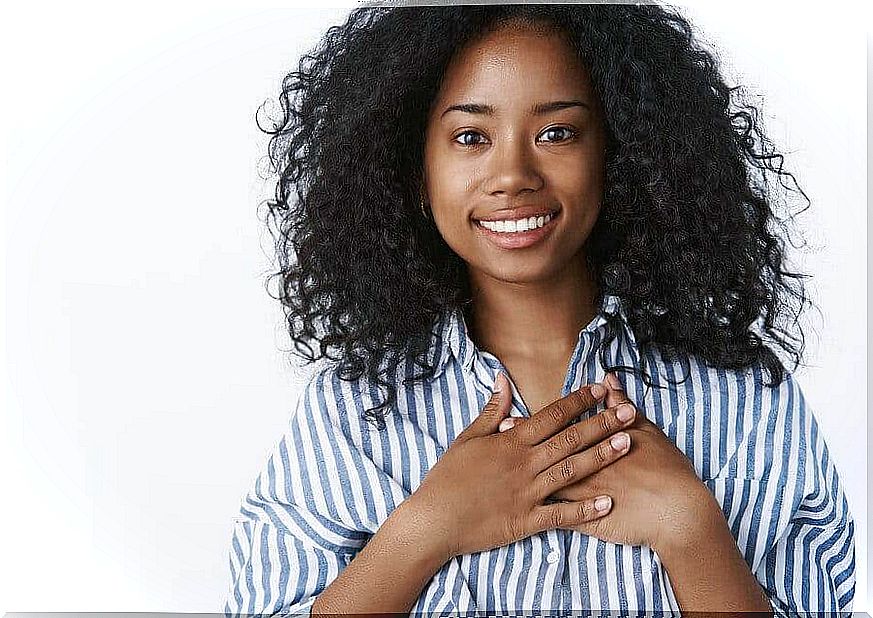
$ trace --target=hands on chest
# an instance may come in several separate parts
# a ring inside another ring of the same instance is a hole
[[[577,501],[593,495],[608,495],[612,501],[612,507],[608,515],[571,528],[584,533],[614,543],[650,546],[657,550],[667,544],[685,544],[697,529],[708,522],[713,506],[718,507],[709,491],[697,475],[690,461],[658,427],[636,409],[614,374],[608,374],[602,385],[607,388],[604,411],[587,420],[599,426],[598,436],[610,437],[599,443],[581,440],[578,452],[568,462],[578,461],[584,453],[591,451],[605,464],[579,480],[556,491],[550,499]],[[529,419],[512,418],[516,427]],[[630,423],[620,423],[629,414]]]
[[[602,385],[587,385],[552,403],[529,418],[507,417],[511,404],[511,390],[506,376],[498,376],[497,390],[476,420],[457,437],[410,498],[406,509],[414,511],[419,522],[433,531],[434,547],[446,560],[461,554],[482,551],[510,543],[545,530],[559,528],[575,530],[614,543],[652,546],[656,551],[685,545],[697,530],[704,530],[717,504],[687,458],[658,427],[637,411],[612,373]],[[603,400],[605,410],[580,422],[571,422]]]

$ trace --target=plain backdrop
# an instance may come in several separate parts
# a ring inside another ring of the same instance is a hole
[[[277,95],[281,79],[329,26],[341,22],[354,3],[335,8],[263,9],[250,2],[98,3],[22,2],[3,9],[2,26],[5,145],[5,339],[4,404],[0,434],[3,534],[0,565],[0,611],[221,611],[229,580],[228,555],[232,519],[243,495],[288,422],[302,377],[288,365],[280,307],[264,290],[270,239],[259,222],[257,206],[274,188],[262,178],[265,139],[253,121],[257,107]],[[813,251],[798,255],[797,267],[814,276],[809,286],[825,320],[810,314],[809,364],[796,375],[828,441],[856,520],[857,611],[867,610],[866,390],[865,27],[868,16],[842,0],[820,4],[732,1],[728,3],[679,3],[709,44],[718,50],[731,81],[759,95],[767,130],[811,199],[812,208],[798,220]]]

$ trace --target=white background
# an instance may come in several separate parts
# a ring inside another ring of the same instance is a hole
[[[0,611],[221,611],[227,584],[231,520],[246,489],[284,428],[302,378],[292,372],[280,348],[288,348],[279,306],[264,290],[269,240],[258,219],[257,204],[273,190],[257,173],[266,138],[253,122],[257,106],[277,94],[281,79],[329,25],[340,23],[350,8],[262,10],[243,2],[119,3],[18,2],[0,17],[4,83],[2,118],[5,130],[5,406],[0,427],[3,535],[0,565]],[[762,95],[768,131],[814,204],[799,221],[816,252],[799,261],[800,270],[815,275],[810,286],[825,322],[811,316],[810,368],[798,371],[798,380],[817,415],[841,475],[857,525],[858,582],[855,611],[867,610],[866,387],[865,30],[868,16],[852,11],[853,3],[733,2],[681,4],[708,41],[719,48],[728,74]]]

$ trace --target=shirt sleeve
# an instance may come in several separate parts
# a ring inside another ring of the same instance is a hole
[[[787,524],[763,556],[754,573],[769,597],[775,615],[780,616],[825,612],[847,612],[851,610],[855,587],[854,522],[835,467],[812,410],[808,407],[797,383],[789,376],[782,388],[792,394],[788,418],[797,420],[801,440],[795,462],[788,456],[789,470],[803,475],[802,491],[791,503]]]
[[[303,391],[286,431],[274,449],[242,502],[239,515],[235,518],[229,555],[230,587],[225,600],[224,613],[227,618],[251,615],[311,615],[311,608],[317,597],[340,573],[372,535],[352,506],[343,501],[343,489],[338,489],[348,471],[340,462],[347,461],[353,448],[335,422],[336,403],[331,401],[322,374],[316,376]]]

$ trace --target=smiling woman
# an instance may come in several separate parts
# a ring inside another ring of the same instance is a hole
[[[514,27],[497,30],[476,40],[456,56],[443,77],[440,92],[431,109],[425,139],[425,178],[435,223],[449,247],[466,262],[474,289],[488,284],[481,279],[499,273],[506,279],[529,282],[553,280],[558,269],[564,281],[553,281],[565,293],[576,294],[580,285],[591,289],[584,250],[580,250],[598,218],[603,191],[606,134],[599,103],[587,71],[560,30],[518,24]],[[537,301],[554,292],[535,285],[526,285],[519,291]],[[477,224],[482,220],[504,220],[492,234]],[[502,251],[498,249],[526,249],[536,246],[536,251]]]
[[[715,60],[698,46],[685,19],[662,6],[596,4],[365,8],[354,10],[285,80],[270,152],[280,178],[268,221],[275,235],[282,303],[298,354],[311,361],[332,359],[308,384],[288,427],[242,504],[233,537],[227,614],[262,613],[490,612],[601,609],[668,611],[846,611],[854,595],[854,523],[816,419],[780,353],[798,364],[804,341],[795,319],[808,304],[799,275],[788,271],[768,180],[791,178],[757,125],[756,111],[721,80]]]

